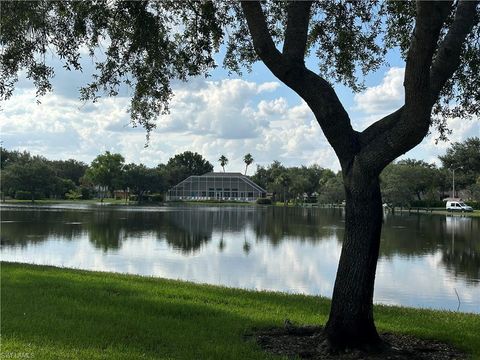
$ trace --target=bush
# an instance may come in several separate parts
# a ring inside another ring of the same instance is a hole
[[[411,207],[415,207],[434,208],[445,208],[446,204],[444,201],[438,200],[415,200],[410,202]]]
[[[465,203],[470,206],[475,210],[480,210],[480,201],[466,201]]]
[[[31,193],[32,192],[19,190],[15,192],[15,199],[20,200],[31,200],[32,198]],[[44,197],[44,195],[40,193],[36,192],[34,198],[36,199],[40,199]]]
[[[52,192],[55,197],[55,198],[59,197],[64,199],[67,198],[67,194],[79,193],[78,197],[79,195],[81,198],[81,194],[77,190],[77,188],[75,184],[72,180],[68,179],[59,178],[57,177],[54,182],[54,186],[53,187]]]
[[[88,200],[93,198],[93,193],[91,189],[87,187],[82,186],[81,188],[80,186],[81,198],[84,200]]]
[[[65,194],[65,198],[69,200],[77,200],[82,198],[82,194],[80,190],[76,189],[72,190],[70,190],[66,193]]]
[[[269,198],[258,198],[256,201],[257,204],[262,205],[270,205],[272,204],[272,200]]]
[[[162,202],[163,200],[163,195],[161,194],[151,194],[147,196],[148,200],[148,201],[153,202]]]

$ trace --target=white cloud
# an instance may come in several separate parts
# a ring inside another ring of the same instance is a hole
[[[275,159],[289,166],[316,163],[326,167],[339,168],[334,154],[324,137],[308,106],[303,102],[292,104],[276,92],[280,84],[276,82],[257,83],[238,79],[227,79],[220,81],[207,81],[203,79],[195,79],[188,83],[176,83],[174,89],[175,95],[171,103],[171,114],[159,117],[158,126],[151,135],[149,146],[145,148],[145,133],[142,128],[132,129],[127,111],[130,99],[123,97],[102,99],[97,103],[84,103],[57,93],[49,94],[41,99],[42,103],[37,106],[33,88],[19,89],[11,99],[6,102],[1,116],[0,131],[4,146],[10,149],[23,149],[54,159],[71,157],[88,162],[101,152],[108,150],[122,153],[128,162],[144,163],[150,166],[166,161],[175,154],[187,150],[198,151],[218,168],[217,159],[224,153],[230,160],[227,170],[244,172],[243,155],[249,152],[255,157],[255,163],[248,173],[253,173],[256,164],[267,165]]]
[[[244,171],[243,156],[248,152],[254,156],[255,162],[248,172],[253,173],[256,164],[266,165],[277,159],[287,166],[317,163],[335,170],[339,169],[338,161],[308,106],[286,87],[263,70],[250,79],[262,78],[263,82],[228,78],[217,81],[195,78],[187,82],[173,81],[172,85],[175,95],[170,103],[171,113],[158,119],[157,128],[151,135],[149,146],[145,148],[145,131],[141,128],[132,128],[127,110],[129,105],[129,91],[123,89],[120,97],[102,99],[97,103],[83,103],[78,100],[78,88],[86,83],[94,69],[94,63],[87,57],[83,57],[84,73],[61,71],[59,59],[50,59],[58,74],[53,80],[54,93],[41,98],[42,104],[37,106],[32,84],[21,74],[19,83],[13,97],[4,104],[0,117],[0,135],[4,145],[10,149],[23,149],[52,158],[75,158],[88,162],[101,152],[108,150],[122,153],[127,161],[144,163],[150,166],[166,161],[175,154],[187,150],[197,151],[218,167],[216,160],[223,153],[231,160],[227,168],[231,171]],[[354,128],[361,130],[402,105],[404,98],[403,84],[404,68],[395,67],[386,71],[378,84],[353,97],[354,103],[350,110]],[[450,143],[435,143],[435,131],[406,156],[438,162],[437,157],[445,152]],[[450,141],[461,141],[470,136],[478,136],[480,132],[478,122],[452,119],[449,123],[454,132]]]
[[[361,131],[388,114],[396,110],[404,104],[404,91],[403,82],[405,69],[393,67],[386,72],[380,84],[375,86],[369,87],[363,92],[355,95],[354,100],[355,104],[351,110],[354,116],[353,124]]]
[[[262,127],[267,127],[268,123],[255,115],[254,111],[251,106],[263,92],[272,91],[277,87],[278,83],[267,83],[259,84],[238,79],[224,80],[216,82],[195,79],[193,89],[187,84],[175,90],[175,96],[171,104],[171,115],[161,116],[158,123],[158,130],[163,131],[176,132],[181,131],[196,134],[212,135],[224,139],[237,139],[254,138],[258,136]]]
[[[258,88],[258,92],[271,91],[277,90],[281,85],[280,83],[276,82],[264,82],[266,83],[262,83]]]
[[[393,111],[402,105],[404,100],[404,93],[403,82],[405,69],[393,67],[388,70],[383,79],[380,85],[367,88],[367,90],[361,93],[355,95],[354,100],[355,101],[357,110],[361,111],[367,114],[384,114]]]

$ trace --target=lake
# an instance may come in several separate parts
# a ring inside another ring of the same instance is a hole
[[[342,209],[264,207],[260,206],[197,206],[123,207],[64,204],[38,207],[20,206],[1,206],[1,260],[95,270],[146,275],[242,288],[300,293],[331,297],[344,231],[344,215]],[[457,216],[404,214],[385,214],[376,281],[374,301],[379,303],[480,313],[480,218]]]

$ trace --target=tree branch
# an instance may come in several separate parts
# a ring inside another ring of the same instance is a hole
[[[433,104],[431,100],[431,75],[432,61],[437,45],[441,30],[451,10],[452,2],[437,2],[417,1],[417,7],[416,22],[407,59],[404,84],[405,90],[405,105],[391,114],[378,121],[362,132],[360,139],[362,150],[361,154],[362,162],[371,167],[373,172],[380,172],[387,164],[419,143],[426,135],[430,126],[431,111]]]
[[[405,105],[408,111],[411,107],[417,110],[424,109],[424,116],[428,115],[428,120],[430,115],[431,107],[429,101],[425,101],[429,96],[430,71],[433,55],[437,47],[437,42],[443,25],[448,16],[452,5],[452,1],[438,2],[418,0],[417,5],[416,22],[406,62],[404,86],[405,86]]]
[[[300,2],[289,2],[287,9],[287,25],[285,33],[285,39],[282,52],[287,62],[291,62],[304,63],[304,60],[308,30],[308,26],[310,18],[310,10],[313,2],[308,1],[302,1]]]
[[[480,1],[460,1],[457,6],[454,20],[437,52],[436,57],[433,63],[430,76],[430,99],[431,107],[436,102],[441,91],[446,82],[458,68],[460,64],[460,57],[463,45],[466,38],[480,17],[476,8]]]
[[[293,26],[293,30],[287,27],[285,35],[289,37],[289,41],[284,48],[286,55],[282,54],[275,46],[267,27],[266,19],[259,1],[242,1],[241,4],[253,42],[255,50],[260,58],[275,76],[302,97],[313,112],[327,139],[332,146],[338,157],[343,168],[348,167],[354,156],[360,149],[357,137],[358,133],[352,129],[349,117],[331,85],[324,79],[306,68],[303,61],[303,55],[306,44],[306,29],[308,25],[305,6],[298,3],[290,5],[291,9],[299,5],[297,10],[290,10],[288,27]],[[289,61],[293,59],[288,59],[286,54],[292,54],[294,59],[298,59],[299,53],[302,53],[302,61]],[[294,23],[296,18],[300,23]]]
[[[248,26],[253,42],[255,51],[257,54],[274,75],[281,79],[284,75],[285,70],[285,66],[282,55],[275,45],[270,35],[263,10],[261,8],[260,2],[254,1],[243,1],[241,5],[247,21]]]

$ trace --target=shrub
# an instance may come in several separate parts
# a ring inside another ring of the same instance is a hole
[[[82,186],[81,188],[80,186],[81,198],[85,200],[91,199],[93,198],[93,194],[91,188],[86,187]]]
[[[76,189],[74,190],[70,190],[66,193],[65,194],[65,198],[69,200],[77,200],[82,198],[82,194],[80,190]]]
[[[153,202],[162,202],[163,200],[163,195],[161,194],[152,194],[148,195],[148,201]]]
[[[269,198],[258,198],[256,201],[257,204],[264,205],[270,205],[272,204],[272,200]]]
[[[19,190],[15,192],[15,199],[20,200],[31,200],[32,198],[31,193],[32,192]],[[44,195],[40,193],[36,192],[35,191],[34,198],[36,199],[40,199],[44,197]]]
[[[466,201],[465,203],[470,206],[475,210],[480,210],[480,201]]]
[[[445,208],[446,204],[444,201],[438,200],[413,200],[415,201],[411,201],[410,204],[413,207],[419,207],[432,208],[430,207],[437,208]]]

